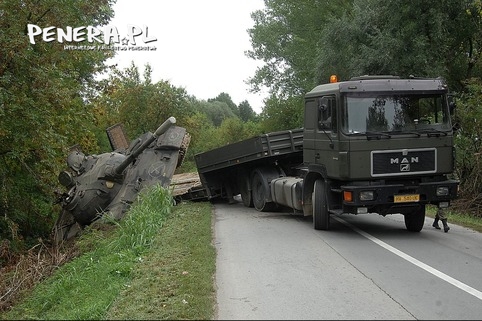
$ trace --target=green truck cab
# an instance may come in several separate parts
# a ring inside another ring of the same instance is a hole
[[[313,215],[313,225],[315,229],[326,230],[330,228],[330,214],[404,214],[406,230],[418,232],[423,228],[426,205],[430,204],[446,208],[457,195],[458,181],[448,177],[454,172],[454,159],[453,130],[450,118],[454,105],[450,103],[448,89],[441,78],[413,78],[403,79],[393,76],[363,76],[344,81],[319,85],[305,95],[304,128],[267,134],[196,155],[196,162],[201,181],[211,198],[229,197],[240,192],[244,205],[252,206],[261,211],[270,211],[282,206],[292,208],[296,214]]]

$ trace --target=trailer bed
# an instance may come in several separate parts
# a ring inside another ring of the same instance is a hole
[[[302,158],[303,144],[303,129],[288,130],[269,133],[224,146],[195,155],[195,160],[198,171],[200,174],[219,170],[259,160],[264,160],[297,154]]]

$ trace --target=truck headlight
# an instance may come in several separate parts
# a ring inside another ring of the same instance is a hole
[[[443,187],[437,187],[436,194],[438,196],[448,196],[449,194],[449,188],[447,187],[441,186]]]
[[[360,200],[363,201],[369,201],[374,200],[374,191],[361,191],[359,195]]]

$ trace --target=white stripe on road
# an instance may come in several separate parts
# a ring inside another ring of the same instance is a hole
[[[469,294],[473,295],[480,300],[482,300],[482,292],[475,289],[441,272],[401,251],[395,248],[371,235],[361,230],[355,226],[338,217],[332,215],[331,217],[342,223],[361,235],[372,241],[377,244],[396,255],[417,266],[423,269],[437,277],[455,286]]]

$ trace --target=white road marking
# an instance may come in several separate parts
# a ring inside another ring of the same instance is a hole
[[[396,255],[417,266],[439,278],[459,288],[467,293],[472,295],[482,301],[482,292],[475,289],[469,286],[430,266],[397,249],[369,234],[361,230],[355,226],[338,217],[332,215],[331,217],[342,223],[361,235],[372,241],[382,247]]]

